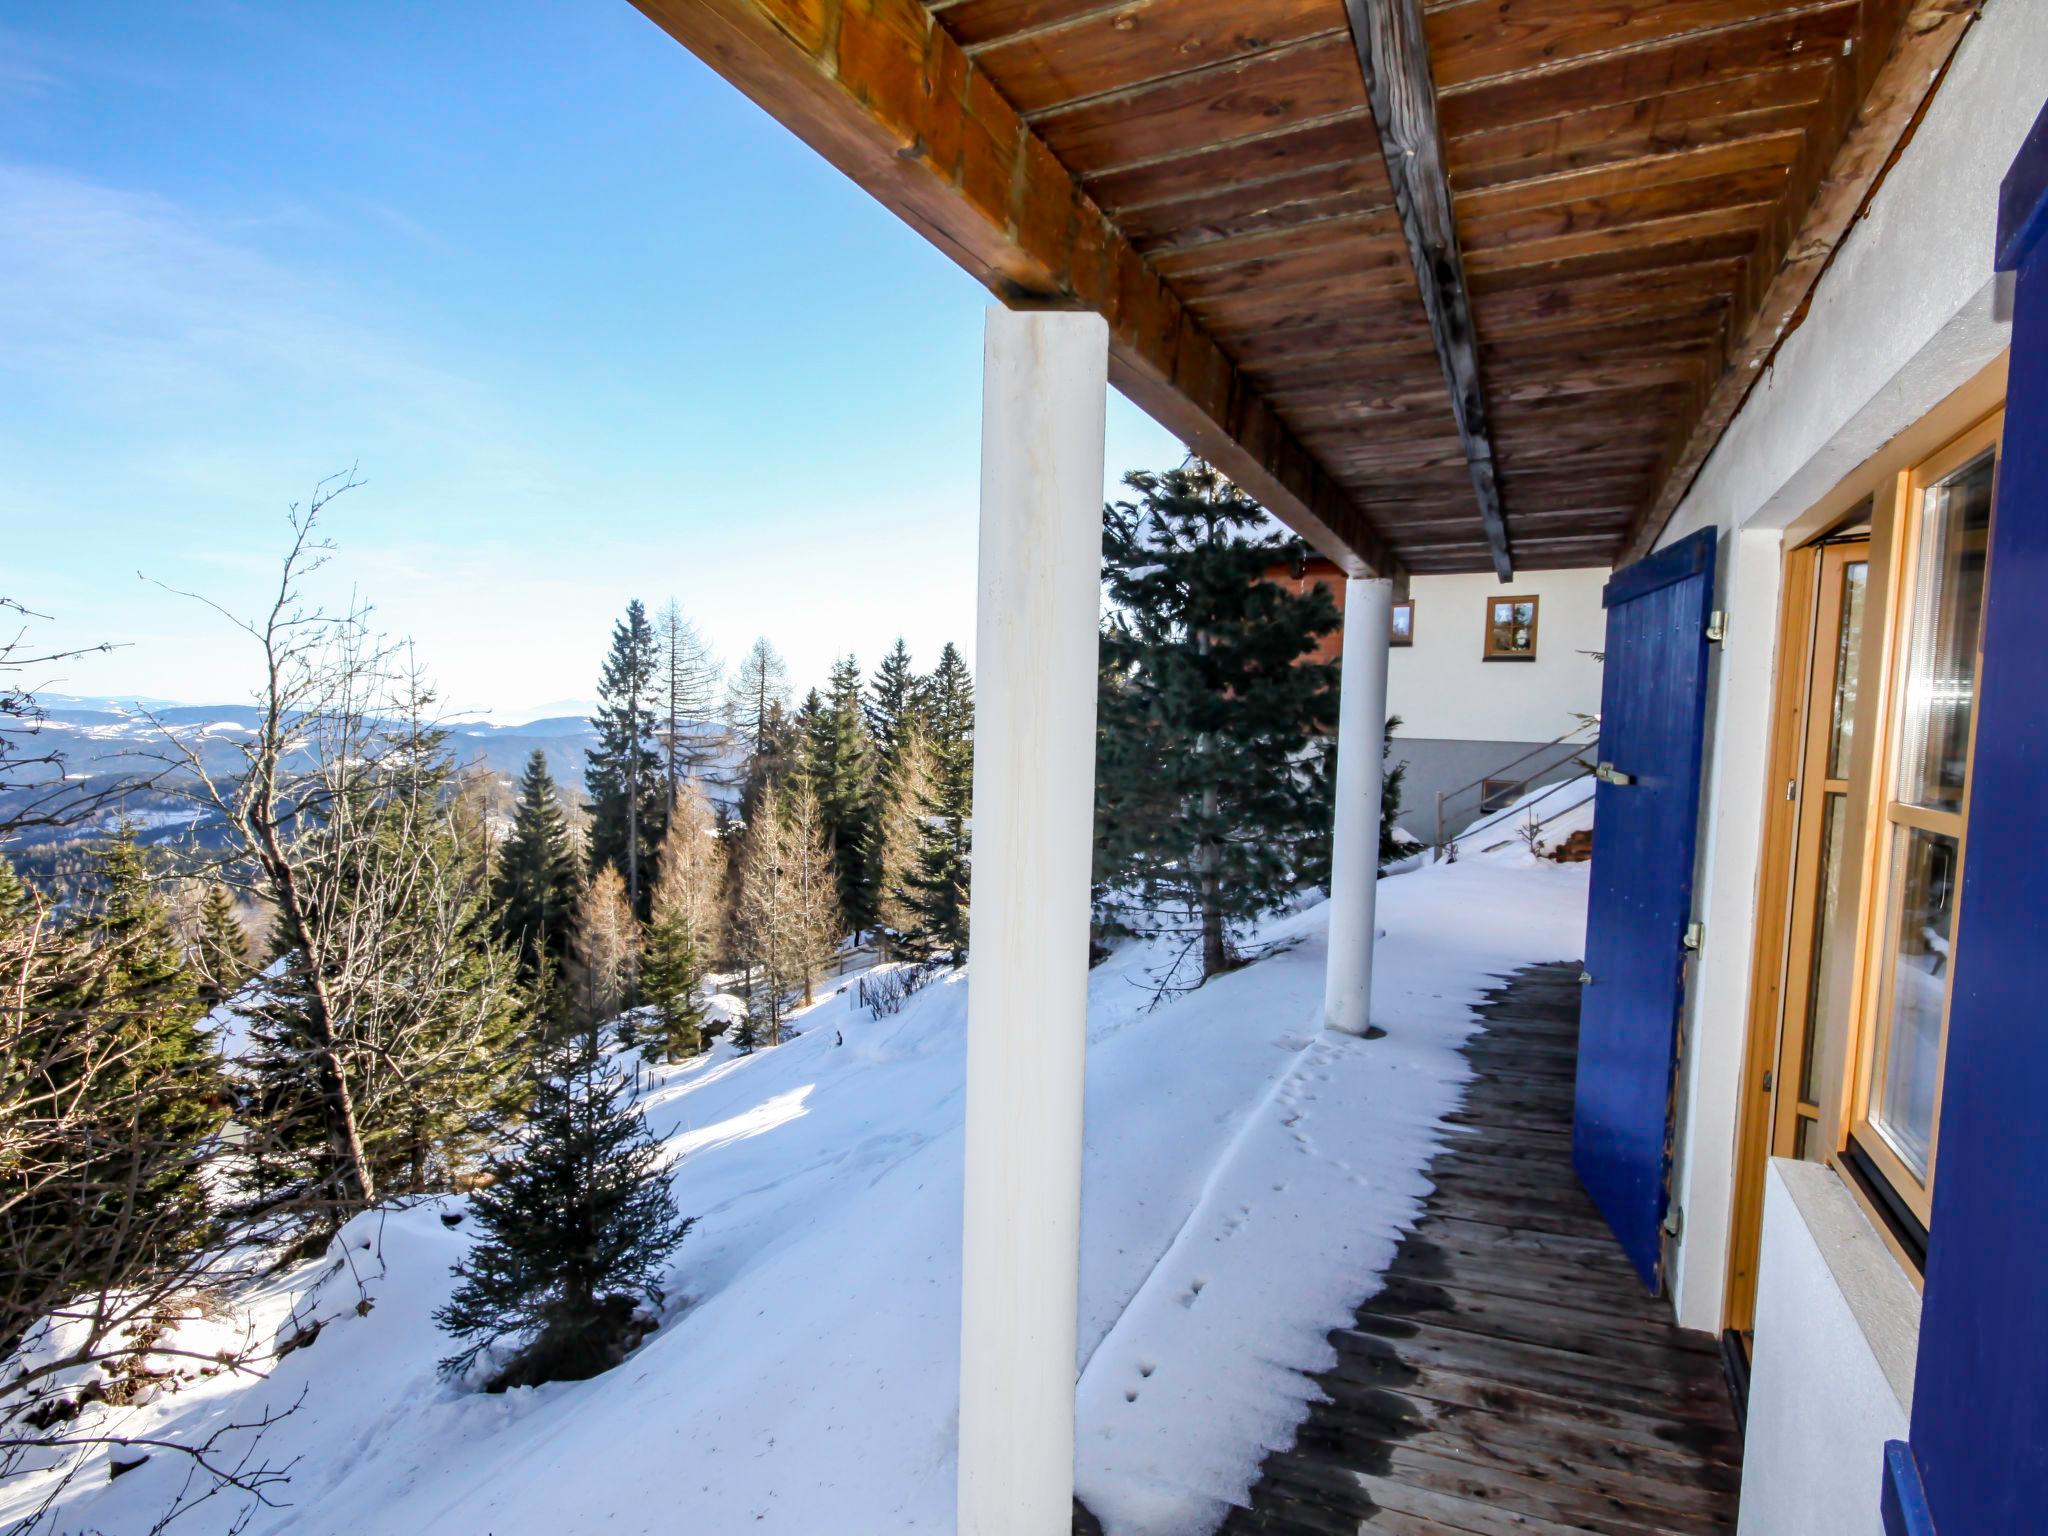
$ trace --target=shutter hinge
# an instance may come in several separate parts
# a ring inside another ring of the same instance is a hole
[[[1633,775],[1616,769],[1611,763],[1602,761],[1598,764],[1595,771],[1595,776],[1598,781],[1613,785],[1622,786],[1633,784],[1635,780]]]
[[[1696,952],[1702,949],[1704,940],[1704,926],[1702,922],[1695,921],[1688,924],[1683,936],[1683,948]]]
[[[1726,611],[1714,610],[1710,615],[1704,635],[1709,642],[1718,643],[1725,640],[1728,628]]]
[[[1682,1206],[1673,1205],[1667,1214],[1662,1224],[1662,1231],[1668,1236],[1676,1240],[1682,1234],[1683,1222]]]

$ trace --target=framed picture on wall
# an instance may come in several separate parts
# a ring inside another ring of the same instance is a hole
[[[1539,599],[1535,595],[1489,597],[1486,602],[1485,647],[1484,660],[1534,660],[1537,653]]]
[[[1391,625],[1390,644],[1395,647],[1413,645],[1413,600],[1401,600],[1393,603],[1391,609]]]

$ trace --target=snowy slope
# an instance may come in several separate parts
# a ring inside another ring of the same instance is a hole
[[[272,1464],[295,1459],[285,1508],[257,1512],[251,1533],[661,1533],[951,1531],[952,1512],[965,974],[927,987],[897,1017],[873,1020],[838,992],[799,1020],[802,1038],[744,1059],[726,1053],[651,1073],[648,1120],[675,1154],[674,1189],[698,1226],[678,1253],[664,1326],[620,1369],[591,1381],[483,1397],[437,1378],[433,1361],[447,1348],[430,1323],[471,1225],[443,1226],[459,1199],[358,1217],[328,1254],[248,1298],[236,1325],[287,1335],[313,1317],[326,1320],[316,1342],[281,1359],[265,1382],[200,1381],[139,1411],[127,1431],[188,1437],[300,1401],[260,1448]],[[1318,1032],[1326,907],[1276,921],[1265,935],[1294,947],[1149,1012],[1145,945],[1120,951],[1091,976],[1078,1478],[1081,1494],[1113,1533],[1201,1531],[1252,1481],[1263,1446],[1285,1444],[1305,1409],[1299,1368],[1329,1363],[1324,1333],[1368,1292],[1427,1188],[1419,1172],[1462,1078],[1468,1006],[1490,979],[1523,963],[1581,954],[1586,868],[1537,862],[1517,846],[1383,881],[1374,1013],[1387,1038],[1360,1042]],[[112,1484],[94,1466],[69,1489],[61,1530],[145,1532],[184,1474],[162,1455]],[[225,1531],[239,1510],[222,1499],[181,1519],[179,1532]]]

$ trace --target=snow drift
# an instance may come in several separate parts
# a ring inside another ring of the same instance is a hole
[[[624,1366],[592,1380],[484,1396],[435,1374],[447,1344],[430,1319],[473,1232],[459,1197],[370,1212],[350,1223],[326,1254],[235,1300],[231,1317],[186,1330],[181,1345],[205,1348],[207,1328],[312,1338],[260,1380],[219,1375],[161,1395],[122,1426],[127,1433],[196,1439],[223,1424],[299,1405],[263,1437],[261,1458],[292,1465],[285,1507],[257,1510],[248,1531],[316,1536],[701,1532],[871,1533],[952,1530],[965,1016],[968,973],[925,987],[895,1016],[877,1019],[854,1006],[851,975],[795,1022],[800,1038],[744,1058],[721,1046],[697,1062],[646,1071],[647,1120],[673,1156],[677,1203],[699,1222],[675,1261],[663,1325]],[[1112,1534],[1206,1531],[1252,1483],[1265,1448],[1287,1443],[1313,1389],[1301,1372],[1333,1361],[1324,1334],[1369,1294],[1429,1188],[1421,1172],[1467,1071],[1459,1051],[1481,990],[1515,966],[1581,954],[1587,867],[1547,864],[1518,845],[1383,881],[1371,1042],[1319,1031],[1327,907],[1274,920],[1260,936],[1275,954],[1152,1009],[1153,947],[1123,948],[1091,975],[1077,1469],[1079,1492]],[[186,1474],[177,1457],[160,1455],[114,1482],[93,1464],[66,1491],[60,1530],[146,1532]],[[180,1519],[178,1532],[224,1532],[242,1509],[220,1498]],[[27,1506],[39,1489],[0,1490],[0,1523]]]

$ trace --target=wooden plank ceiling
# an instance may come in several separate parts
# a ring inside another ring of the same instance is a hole
[[[1087,304],[1110,317],[1121,386],[1349,568],[1430,573],[1506,569],[1483,518],[1471,437],[1452,408],[1441,330],[1424,304],[1344,0],[635,0],[645,11],[1012,302]],[[1456,247],[1425,257],[1468,296],[1490,456],[1513,567],[1602,565],[1653,540],[1900,143],[1979,0],[1352,0],[1352,13],[1418,4]]]

